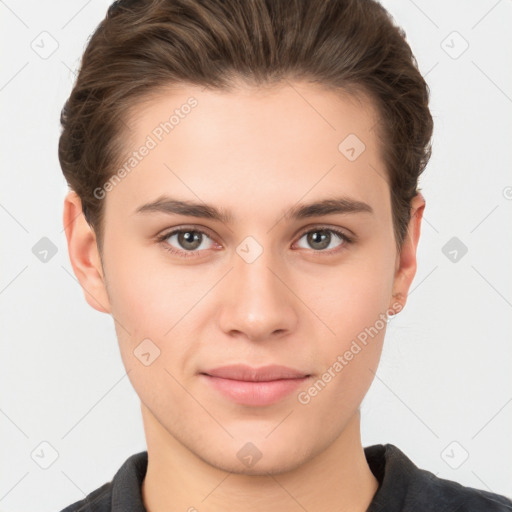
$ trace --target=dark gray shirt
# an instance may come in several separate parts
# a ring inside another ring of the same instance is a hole
[[[512,512],[512,501],[504,496],[485,491],[463,486],[453,481],[439,478],[427,471],[417,468],[410,459],[393,444],[369,446],[364,449],[369,466],[379,483],[379,487],[369,507],[366,512]],[[120,468],[111,482],[106,483],[81,500],[65,508],[60,512],[146,512],[142,499],[141,486],[146,473],[147,463],[147,450],[129,457]]]

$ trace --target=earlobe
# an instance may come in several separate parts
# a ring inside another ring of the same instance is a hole
[[[423,213],[425,206],[425,200],[422,194],[418,192],[411,202],[411,215],[404,241],[400,252],[397,256],[397,267],[395,273],[393,288],[393,294],[390,308],[398,312],[405,306],[409,289],[416,273],[417,265],[417,259],[416,257],[421,229],[421,224]]]
[[[100,312],[110,313],[110,305],[104,279],[103,270],[94,231],[87,222],[82,212],[82,207],[80,198],[74,191],[70,191],[64,200],[63,221],[67,242],[70,261],[74,272],[83,290],[85,298],[89,305]]]

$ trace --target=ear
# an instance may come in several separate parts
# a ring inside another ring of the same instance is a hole
[[[425,200],[421,193],[418,192],[411,202],[411,215],[404,241],[400,252],[397,256],[396,267],[393,288],[393,296],[389,307],[397,313],[405,306],[409,289],[416,273],[417,265],[416,253],[420,235],[422,218],[425,205]]]
[[[87,222],[83,214],[81,200],[75,191],[70,191],[64,199],[63,221],[71,264],[74,272],[83,290],[85,298],[89,305],[100,312],[110,313],[110,303],[105,284],[103,270],[96,240],[96,234]]]

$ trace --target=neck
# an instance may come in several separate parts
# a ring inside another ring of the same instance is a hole
[[[228,510],[244,510],[248,512],[286,512],[302,508],[311,512],[318,511],[327,512],[331,511],[362,512],[366,511],[378,487],[378,483],[367,464],[360,438],[360,416],[358,410],[337,439],[319,454],[298,467],[288,472],[261,476],[231,473],[210,465],[189,450],[166,431],[147,409],[142,406],[148,451],[148,467],[142,486],[143,501],[148,512],[190,511],[217,512]]]

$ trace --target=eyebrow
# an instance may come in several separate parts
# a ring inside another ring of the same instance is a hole
[[[145,204],[137,208],[135,213],[157,213],[174,214],[207,219],[219,221],[226,224],[232,222],[233,216],[228,210],[203,203],[196,203],[188,201],[175,199],[167,196],[163,196],[153,201]],[[364,202],[347,197],[338,197],[336,198],[330,198],[305,204],[296,205],[283,212],[282,217],[288,220],[292,219],[297,220],[312,217],[339,214],[366,213],[373,214],[373,210],[371,206]]]

